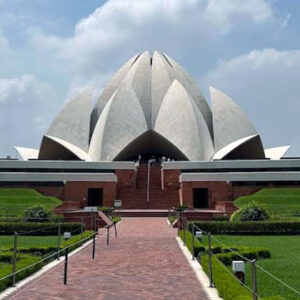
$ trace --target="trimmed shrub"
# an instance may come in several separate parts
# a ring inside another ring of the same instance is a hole
[[[225,300],[252,300],[252,295],[249,290],[244,287],[240,284],[238,280],[234,279],[225,268],[219,260],[215,257],[212,258],[213,277],[213,281],[218,291],[220,297],[221,297]],[[208,267],[208,256],[204,255],[201,260],[201,264],[206,274],[209,272]],[[285,298],[278,296],[271,296],[262,298],[262,300],[285,300]]]
[[[40,257],[24,254],[20,255],[19,255],[16,266],[17,266],[17,271],[27,267],[31,265],[36,264],[35,265],[16,274],[16,281],[19,281],[41,269],[44,263],[40,262]],[[1,265],[0,278],[2,278],[12,273],[12,266],[9,262],[9,264],[2,266]],[[0,281],[0,291],[1,291],[8,287],[12,285],[12,277],[9,277],[5,279]],[[12,252],[7,252],[6,255],[10,256],[10,262],[12,259]]]
[[[98,209],[98,210],[103,212],[104,214],[108,215],[113,213],[114,212],[114,208],[112,207],[103,206],[99,206]]]
[[[212,256],[213,278],[213,282],[218,291],[220,297],[221,297],[225,300],[252,300],[252,295],[249,290],[242,286],[239,281],[235,279],[233,275],[230,275],[229,270],[226,270],[226,266],[230,265],[233,260],[241,260],[240,256],[236,253],[228,251],[233,250],[237,252],[248,259],[267,258],[271,257],[270,251],[266,249],[254,248],[241,247],[237,248],[227,248],[215,247],[217,248],[212,248],[212,252],[219,253]],[[208,255],[204,252],[201,256],[201,264],[204,270],[208,275]],[[192,239],[192,235],[189,231],[186,234],[186,245],[191,253],[192,251],[191,243]],[[286,300],[279,296],[270,297],[262,298],[262,300]],[[199,253],[203,252],[207,249],[197,240],[198,244]],[[180,231],[180,236],[183,241],[184,238],[184,230]]]
[[[36,205],[29,208],[24,212],[23,217],[24,221],[27,222],[49,222],[50,216],[50,212],[44,207],[40,205]]]
[[[234,212],[230,219],[231,222],[236,222],[255,221],[264,221],[270,219],[269,215],[265,209],[259,206],[254,202],[250,203],[252,204],[249,204],[245,207],[239,209],[238,211]]]
[[[22,233],[31,232],[30,235],[33,236],[44,236],[57,235],[58,233],[58,223],[40,223],[32,222],[34,223],[24,222],[0,222],[0,235],[10,235],[14,234],[14,232]],[[81,227],[81,223],[61,223],[61,232],[69,231],[70,232],[80,232]]]
[[[200,253],[201,252],[205,251],[205,247],[201,245],[201,244],[197,238],[195,236],[194,241],[194,254],[196,258]],[[192,234],[187,229],[186,231],[186,245],[190,252],[192,253],[193,246],[192,245]],[[179,233],[182,240],[184,241],[184,230],[180,230],[180,233]]]
[[[215,221],[229,221],[230,219],[230,215],[229,215],[223,214],[225,215],[213,215],[212,220]]]
[[[180,212],[187,210],[187,206],[186,205],[183,205],[175,207],[175,211]]]
[[[241,258],[238,254],[238,253],[242,256],[250,260],[261,258],[270,258],[271,254],[269,250],[264,249],[246,248],[241,248],[236,250],[239,253],[231,252],[216,254],[216,256],[223,264],[227,266],[231,264],[233,260],[241,260]]]
[[[116,224],[117,223],[121,221],[123,219],[119,216],[113,216],[111,219],[112,222]]]
[[[236,280],[223,268],[227,268],[221,265],[222,263],[218,261],[215,257],[212,258],[213,280],[214,284],[218,290],[219,296],[225,300],[252,300],[251,293]],[[208,255],[203,255],[201,259],[201,263],[204,270],[207,275],[209,271],[208,268]]]
[[[168,217],[169,223],[172,224],[173,224],[173,223],[177,218],[177,216],[172,216],[172,215]]]
[[[300,235],[300,222],[296,222],[290,221],[286,222],[276,221],[264,221],[242,222],[212,222],[198,221],[193,223],[202,230],[213,234],[224,235]]]

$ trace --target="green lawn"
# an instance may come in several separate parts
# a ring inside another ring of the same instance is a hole
[[[261,259],[256,263],[297,290],[300,291],[300,261],[298,257],[300,248],[300,236],[217,236],[215,237],[225,244],[231,247],[237,246],[260,247],[269,249],[272,257],[269,259]],[[300,299],[300,296],[290,291],[283,285],[261,271],[262,270],[257,269],[258,283],[258,293],[261,297],[275,295],[279,295],[283,296],[288,300]],[[251,279],[250,270],[250,265],[246,264],[246,280],[248,285],[250,286]],[[219,244],[214,241],[215,246]]]
[[[238,207],[243,207],[252,202],[255,201],[267,210],[268,210],[272,217],[273,218],[285,218],[300,219],[300,188],[275,188],[273,189],[264,189],[260,191],[249,196],[244,196],[239,198],[234,201],[234,204]]]
[[[18,236],[18,248],[20,249],[33,248],[37,248],[56,247],[58,242],[58,237],[56,236]],[[13,246],[14,240],[14,236],[0,236],[0,250],[7,250],[14,247]],[[67,244],[71,244],[76,242],[80,240],[81,234],[76,234],[78,235],[73,235],[70,240],[66,241],[64,239],[62,235],[61,237],[61,246],[65,246],[67,242]],[[86,231],[83,236],[84,238],[90,235],[92,231]]]
[[[54,208],[62,203],[62,201],[54,197],[45,196],[32,189],[23,189],[17,188],[15,189],[0,189],[0,216],[6,216],[7,214],[11,216],[18,216],[18,217],[22,216],[24,211],[28,208],[36,204],[41,205],[52,211]]]

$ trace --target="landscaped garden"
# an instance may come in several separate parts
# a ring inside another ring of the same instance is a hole
[[[234,201],[235,206],[240,207],[244,207],[248,205],[254,201],[260,206],[266,209],[269,213],[272,219],[296,219],[300,220],[300,189],[294,188],[275,188],[271,189],[263,189],[253,194],[248,196],[244,196],[239,198]]]
[[[80,223],[63,223],[61,217],[53,213],[53,209],[61,203],[61,200],[54,197],[48,197],[30,189],[0,189],[0,268],[0,291],[11,285],[13,280],[11,275],[13,271],[13,263],[16,259],[15,268],[16,272],[16,281],[20,280],[35,272],[54,259],[64,254],[61,250],[67,247],[70,252],[91,238],[95,234],[91,231],[85,231],[85,226]],[[69,232],[71,236],[69,239],[64,237],[64,232]],[[13,234],[17,231],[17,235]]]
[[[35,205],[39,205],[43,206],[46,210],[52,211],[54,208],[62,203],[60,199],[53,197],[43,195],[32,189],[25,189],[18,188],[14,189],[0,189],[0,216],[5,219],[7,216],[12,217],[22,217],[24,211],[31,207]]]
[[[181,230],[180,235],[191,252],[194,251],[205,272],[209,275],[208,233],[211,233],[211,244],[213,281],[221,297],[227,300],[252,300],[251,260],[256,260],[257,287],[257,293],[261,299],[275,300],[280,299],[295,300],[300,298],[300,263],[298,259],[298,254],[300,247],[300,223],[295,212],[300,211],[300,189],[272,189],[270,190],[263,190],[250,196],[238,198],[234,203],[241,208],[229,221],[217,222],[198,222],[188,223],[188,229],[185,233]],[[245,264],[245,286],[234,277],[232,266],[232,260],[243,260]],[[202,231],[203,239],[199,241],[194,236],[194,248],[192,236],[194,224],[194,231]],[[273,213],[276,209],[276,221]]]

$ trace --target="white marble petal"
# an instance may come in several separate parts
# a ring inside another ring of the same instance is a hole
[[[174,79],[177,79],[183,86],[188,92],[198,107],[204,118],[211,134],[212,137],[213,135],[212,114],[209,106],[206,100],[202,94],[200,90],[200,89],[195,82],[183,68],[173,59],[166,54],[164,54],[164,56],[172,66],[174,74]]]
[[[113,76],[104,88],[98,100],[93,109],[93,110],[91,118],[91,130],[93,131],[100,116],[105,106],[111,97],[114,93],[120,86],[122,82],[126,76],[131,67],[132,67],[137,60],[141,54],[137,54],[134,56],[125,63]]]
[[[212,140],[206,123],[201,113],[196,105],[182,85],[176,79],[174,81],[164,97],[163,102],[159,111],[155,125],[155,131],[157,132],[167,139],[185,154],[189,160],[209,160],[212,158],[214,150]]]
[[[143,133],[148,130],[148,127],[144,115],[142,107],[133,89],[130,85],[124,83],[113,95],[104,109],[98,121],[93,134],[90,145],[89,154],[92,161],[112,161],[126,146]]]
[[[253,135],[257,134],[256,130],[251,122],[247,116],[241,108],[229,97],[220,91],[210,86],[210,91],[212,106],[214,136],[215,152],[234,142],[243,138]]]
[[[46,135],[58,138],[76,146],[86,153],[88,151],[89,143],[90,121],[90,117],[92,106],[91,99],[92,95],[92,91],[86,90],[77,97],[72,100],[66,104],[51,124],[46,134]]]
[[[266,158],[268,158],[272,160],[278,160],[282,158],[290,148],[292,146],[288,145],[285,145],[287,146],[283,146],[271,148],[265,149],[265,154]]]
[[[125,78],[124,78],[123,82],[131,85],[135,93],[141,104],[149,129],[152,127],[151,120],[151,71],[150,58],[148,50],[140,55],[134,64],[128,72]]]
[[[214,154],[213,158],[214,160],[218,160],[222,159],[231,152],[235,149],[239,147],[239,146],[252,139],[253,138],[258,136],[258,134],[257,134],[255,135],[254,135],[242,138],[227,145]]]
[[[39,151],[39,149],[29,148],[23,147],[19,147],[18,146],[14,147],[17,152],[18,152],[22,159],[26,161],[32,159],[38,159]]]

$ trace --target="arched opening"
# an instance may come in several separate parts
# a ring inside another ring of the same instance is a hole
[[[186,156],[174,145],[164,137],[154,131],[150,130],[143,134],[138,137],[123,149],[114,159],[114,161],[128,161],[137,160],[140,155],[141,155],[142,160],[147,160],[151,158],[159,158],[164,157],[176,160],[188,160]]]
[[[226,160],[234,160],[238,159],[242,160],[253,159],[265,159],[265,155],[263,147],[262,142],[259,136],[256,136],[245,142],[236,148],[226,155],[223,159]]]
[[[45,136],[44,135],[40,149],[38,160],[81,160],[76,155],[62,145],[51,139]]]

